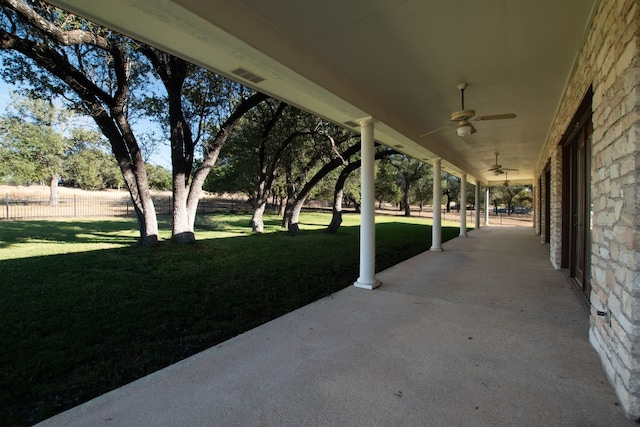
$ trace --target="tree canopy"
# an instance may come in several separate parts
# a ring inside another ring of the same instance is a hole
[[[165,124],[172,155],[173,212],[172,235],[175,241],[194,241],[195,214],[203,183],[228,136],[243,115],[268,97],[224,79],[202,68],[39,1],[0,0],[0,49],[3,61],[2,78],[19,84],[35,98],[51,99],[57,96],[68,101],[69,107],[82,111],[92,118],[109,143],[131,197],[138,220],[141,245],[153,245],[157,242],[158,224],[151,192],[148,173],[138,136],[132,125],[139,116],[153,117]],[[166,91],[163,96],[148,89],[159,85]],[[196,162],[197,147],[200,147],[201,161]]]
[[[56,119],[52,106],[47,106],[45,101],[30,99],[25,98],[11,105],[8,113],[0,117],[0,154],[2,158],[2,174],[5,181],[23,185],[33,183],[49,182],[58,177],[61,172],[61,159],[67,142],[63,136],[61,127],[65,125],[62,119]]]
[[[262,232],[262,213],[270,201],[279,208],[285,226],[296,230],[299,211],[309,196],[333,201],[334,211],[338,213],[336,197],[358,208],[360,199],[358,177],[350,174],[359,166],[359,136],[341,127],[250,89],[182,59],[97,25],[40,1],[0,0],[0,54],[4,63],[0,75],[3,79],[17,83],[34,103],[54,99],[63,99],[65,110],[83,114],[93,120],[101,135],[86,129],[54,133],[55,126],[43,127],[44,119],[33,129],[25,116],[3,119],[3,144],[0,149],[7,163],[0,166],[3,179],[51,180],[90,189],[125,187],[129,191],[138,220],[141,244],[150,245],[157,243],[158,225],[151,189],[172,189],[172,240],[179,242],[195,241],[195,215],[203,189],[216,192],[242,192],[249,198],[253,212],[251,223],[255,232]],[[433,195],[433,174],[430,165],[378,146],[376,158],[380,160],[376,182],[377,203],[400,203],[407,215],[411,215],[410,205],[429,203]],[[171,171],[146,163],[149,151],[158,140],[168,141],[171,157]],[[460,180],[444,172],[442,192],[447,196],[447,209],[459,198]],[[28,158],[29,148],[18,141],[37,146],[38,158],[30,158],[19,166],[10,166],[20,151],[22,160]],[[158,123],[162,136],[137,128],[135,123],[142,120]],[[525,203],[527,194],[512,193],[509,203]]]

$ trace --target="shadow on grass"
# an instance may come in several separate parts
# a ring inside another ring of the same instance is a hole
[[[174,245],[166,241],[154,248],[127,247],[70,254],[15,259],[0,262],[1,291],[0,306],[0,348],[12,350],[0,352],[0,364],[6,372],[0,379],[0,418],[11,425],[28,425],[42,420],[189,356],[352,284],[358,274],[359,251],[358,226],[344,226],[334,235],[321,230],[307,231],[294,238],[284,232],[231,238],[203,239],[189,245]],[[431,241],[431,227],[419,224],[383,223],[376,226],[377,271],[382,270],[428,249]],[[76,243],[79,235],[90,234],[99,241],[105,232],[110,238],[131,229],[131,222],[92,221],[83,226],[67,226],[62,223],[44,224],[40,222],[13,223],[10,242],[18,242],[21,226],[42,239]],[[456,236],[460,230],[444,228],[443,241]]]
[[[0,249],[8,248],[13,245],[30,241],[66,243],[70,244],[85,243],[115,243],[130,244],[136,242],[136,234],[131,235],[132,220],[101,220],[99,221],[17,221],[5,222],[0,225]]]
[[[196,225],[196,230],[219,231],[234,231],[246,233],[251,231],[251,215],[240,219],[233,217],[235,219],[229,219],[222,215],[217,215],[215,216],[206,217],[200,220]],[[265,228],[276,230],[275,229],[281,228],[282,220],[278,218],[265,218],[264,221]]]

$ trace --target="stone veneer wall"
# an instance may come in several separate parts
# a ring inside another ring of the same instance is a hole
[[[549,137],[542,151],[535,176],[540,177],[547,161],[551,159],[551,261],[557,269],[560,265],[562,194],[562,155],[559,143],[589,86],[593,87],[593,127],[591,186],[593,216],[592,220],[591,317],[590,340],[599,355],[605,370],[628,416],[635,419],[640,418],[640,149],[640,0],[600,0],[597,5],[594,16],[566,88]]]
[[[540,215],[543,215],[538,208],[537,210],[534,206],[533,213],[533,218],[534,230],[536,234],[542,235],[542,231],[540,227]],[[541,191],[540,186],[537,185],[538,180],[534,180],[534,184],[532,187],[532,195],[534,203],[539,203],[539,200],[544,196],[539,192]]]
[[[547,197],[549,197],[546,191],[546,175],[543,168],[539,175],[537,191],[534,192],[534,202],[536,207],[534,209],[537,213],[536,217],[538,220],[535,225],[535,232],[540,235],[540,240],[542,244],[546,244],[545,238],[546,234],[546,214],[545,210]]]

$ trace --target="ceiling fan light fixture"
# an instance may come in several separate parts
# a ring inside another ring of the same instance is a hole
[[[458,126],[456,130],[457,130],[457,135],[460,137],[465,137],[476,132],[474,128],[470,123],[466,121],[462,121]]]
[[[471,127],[467,125],[463,125],[457,128],[457,133],[459,137],[465,137],[470,134],[471,134]]]

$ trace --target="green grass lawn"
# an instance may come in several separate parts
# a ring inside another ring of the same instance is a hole
[[[331,215],[319,213],[302,213],[300,235],[293,237],[280,230],[280,217],[265,216],[266,234],[252,236],[247,215],[213,215],[197,220],[196,244],[178,245],[163,241],[155,248],[135,247],[137,233],[135,221],[128,219],[0,222],[0,367],[0,425],[26,425],[39,421],[159,369],[352,284],[358,276],[358,215],[345,215],[343,225],[336,235],[324,232]],[[376,219],[376,269],[380,271],[428,249],[431,242],[431,229],[424,218],[380,217]],[[443,242],[458,235],[459,227],[443,228]],[[169,223],[163,222],[160,227],[169,231]],[[166,231],[160,239],[170,238]]]

